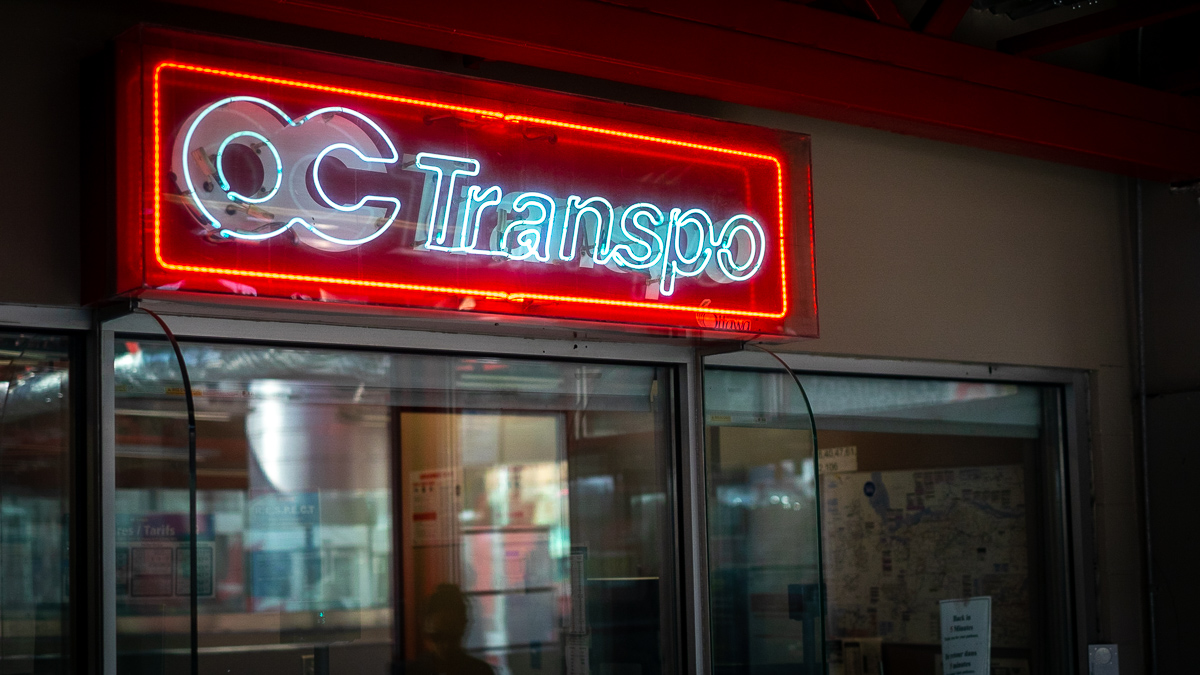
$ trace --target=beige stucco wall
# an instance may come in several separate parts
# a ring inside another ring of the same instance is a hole
[[[832,123],[758,111],[729,110],[731,118],[809,133],[813,136],[814,197],[821,338],[787,347],[800,352],[1072,368],[1092,372],[1092,441],[1097,547],[1099,639],[1120,643],[1123,673],[1142,673],[1143,614],[1137,469],[1133,441],[1130,367],[1126,179],[1102,173]]]

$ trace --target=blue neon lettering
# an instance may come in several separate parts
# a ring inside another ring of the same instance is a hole
[[[602,197],[596,196],[584,199],[576,195],[568,197],[566,214],[563,220],[563,231],[559,249],[559,259],[563,261],[571,261],[575,259],[580,235],[584,237],[586,250],[596,264],[607,265],[611,257],[612,244],[611,240],[614,218],[614,209],[612,204]],[[582,227],[585,216],[594,222],[591,239],[588,238],[586,229]]]
[[[550,260],[549,242],[556,209],[555,199],[543,193],[528,192],[517,195],[513,201],[513,211],[526,213],[532,216],[510,222],[504,229],[500,239],[500,250],[506,251],[511,260],[526,260],[532,258],[540,262],[546,262]]]
[[[426,225],[424,247],[433,250],[449,250],[453,247],[444,247],[448,232],[448,227],[450,220],[450,198],[454,193],[455,184],[459,176],[477,176],[481,167],[475,159],[423,152],[416,155],[415,165],[418,169],[428,172],[434,183],[433,190],[424,190],[419,223]],[[445,205],[439,214],[440,204]]]
[[[770,250],[764,225],[751,214],[736,214],[716,224],[705,209],[672,207],[668,210],[646,201],[619,207],[603,196],[570,195],[564,200],[543,192],[523,191],[505,193],[501,186],[465,184],[464,179],[481,175],[481,162],[474,158],[420,151],[412,159],[411,169],[426,174],[414,242],[426,251],[490,256],[502,260],[543,264],[574,262],[583,267],[599,266],[646,275],[661,296],[673,296],[681,280],[703,276],[720,283],[745,282],[759,274]],[[232,96],[215,102],[194,114],[174,153],[176,174],[183,178],[182,192],[215,238],[250,242],[265,241],[293,229],[301,242],[336,252],[367,244],[387,233],[401,212],[401,200],[387,195],[370,194],[344,204],[327,193],[322,167],[331,154],[376,172],[398,165],[401,154],[384,129],[366,115],[344,107],[321,108],[294,120],[269,101],[251,96]],[[231,144],[245,145],[264,158],[263,184],[241,193],[231,186],[224,162]],[[300,182],[311,178],[315,198]],[[338,143],[321,142],[332,135]],[[488,246],[481,249],[481,231]]]
[[[636,270],[646,270],[655,267],[659,262],[663,253],[663,239],[655,230],[664,223],[663,213],[657,206],[645,202],[635,204],[625,209],[621,217],[620,231],[624,240],[613,247],[611,256],[618,266]],[[636,252],[635,248],[645,250]]]
[[[398,198],[369,194],[352,205],[337,204],[325,193],[320,176],[321,161],[333,151],[347,150],[370,169],[397,162],[399,158],[396,148],[382,128],[368,117],[351,109],[332,107],[316,110],[299,119],[293,119],[269,101],[252,96],[236,96],[219,100],[196,114],[183,137],[177,157],[186,188],[185,193],[203,220],[220,238],[263,242],[298,226],[316,236],[315,241],[336,250],[355,247],[376,239],[389,229],[399,212],[401,204]],[[320,118],[327,123],[342,124],[334,120],[348,120],[347,125],[363,124],[375,134],[368,134],[355,125],[357,135],[375,148],[378,154],[369,154],[353,144],[344,142],[323,146],[305,174],[311,176],[322,203],[313,201],[305,190],[282,189],[285,162],[279,150],[280,145],[269,139],[266,134],[288,135],[316,129],[309,121]],[[232,190],[225,174],[223,159],[229,144],[247,138],[253,138],[269,150],[275,163],[274,186],[262,197],[247,196]],[[241,129],[225,136],[211,161],[204,146],[193,143],[197,133],[213,115],[222,116],[227,123],[256,124],[260,130]],[[194,168],[209,177],[215,168],[217,184],[197,186],[193,173]],[[268,201],[281,212],[301,212],[307,216],[293,216],[285,222],[264,209]],[[350,221],[327,218],[331,208],[334,213],[353,214]],[[366,234],[362,235],[364,215],[375,217]],[[359,236],[345,237],[329,233],[345,229],[353,231]],[[365,209],[383,209],[382,216]],[[223,199],[228,207],[217,205]],[[373,202],[389,206],[367,205]]]
[[[711,243],[716,252],[717,269],[721,274],[709,273],[712,278],[720,282],[732,282],[748,280],[758,272],[762,265],[766,251],[764,230],[757,220],[748,215],[740,214],[727,219],[718,234],[714,228]],[[737,262],[738,257],[745,258],[741,263]],[[745,235],[739,238],[739,234]]]
[[[460,219],[457,229],[457,244],[449,250],[453,252],[491,255],[495,255],[501,252],[489,250],[477,250],[479,232],[481,228],[483,215],[486,208],[498,206],[503,201],[503,194],[499,186],[491,186],[487,190],[483,190],[478,186],[473,185],[468,188],[466,196],[462,201],[459,209]]]
[[[667,296],[673,295],[676,279],[699,276],[708,265],[714,250],[708,244],[712,227],[711,219],[703,209],[691,209],[685,212],[677,208],[671,210],[663,258],[663,267],[660,274],[660,294]],[[696,228],[696,233],[693,237],[688,231],[689,226]],[[695,253],[689,253],[694,246]]]

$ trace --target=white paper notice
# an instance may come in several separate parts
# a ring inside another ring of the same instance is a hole
[[[854,472],[858,471],[857,458],[857,446],[846,446],[842,447],[819,449],[819,473],[824,474]]]
[[[589,635],[566,635],[566,671],[568,675],[586,675],[590,674]]]
[[[984,596],[965,599],[941,600],[940,607],[943,675],[990,675],[991,619],[991,597]]]
[[[571,607],[568,630],[568,634],[582,635],[588,632],[586,617],[586,605],[585,590],[587,551],[587,547],[570,547],[570,597]]]

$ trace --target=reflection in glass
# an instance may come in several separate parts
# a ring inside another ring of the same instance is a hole
[[[818,469],[830,672],[874,672],[897,672],[931,675],[938,671],[941,655],[940,600],[990,596],[993,672],[1068,672],[1060,637],[1069,634],[1069,614],[1052,589],[1066,588],[1061,547],[1065,530],[1059,517],[1038,513],[1046,495],[1059,493],[1061,444],[1057,391],[1044,387],[1001,383],[806,375],[801,378],[812,402],[820,444]],[[709,417],[720,416],[719,463],[728,476],[725,459],[733,438],[729,425],[742,425],[736,443],[746,464],[760,465],[754,445],[805,415],[799,393],[784,373],[709,368],[706,372]],[[762,447],[783,448],[786,439]],[[733,500],[760,499],[740,493]],[[816,531],[813,521],[803,532]]]
[[[822,644],[816,477],[811,425],[799,391],[791,378],[772,380],[768,392],[758,392],[760,373],[748,371],[725,371],[708,368],[705,372],[705,400],[710,604],[713,670],[717,675],[795,673],[816,675],[825,671]]]
[[[648,367],[197,344],[183,346],[195,392],[198,415],[198,558],[201,671],[310,669],[314,672],[436,672],[450,664],[467,673],[568,673],[571,660],[597,672],[672,673],[677,659],[668,457],[672,446],[669,371]],[[124,342],[117,351],[117,586],[119,667],[122,673],[168,673],[186,657],[188,587],[185,417],[177,368],[164,342]]]
[[[27,334],[0,333],[0,673],[70,673],[68,637],[68,535],[72,424],[68,338]]]
[[[405,672],[414,675],[438,675],[442,673],[453,673],[461,675],[492,675],[494,671],[487,662],[467,652],[464,646],[464,639],[470,623],[470,603],[467,597],[456,584],[440,584],[425,604],[425,615],[421,625],[424,650],[412,664],[406,664]]]

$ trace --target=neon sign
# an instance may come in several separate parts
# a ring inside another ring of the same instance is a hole
[[[513,88],[510,101],[460,93],[417,87],[269,71],[244,64],[160,56],[148,48],[141,72],[148,85],[145,178],[149,203],[137,228],[141,265],[118,281],[132,290],[169,289],[442,309],[471,313],[756,334],[815,334],[806,137],[791,135],[794,147],[783,149],[765,129],[722,137],[721,131],[746,132],[745,127],[597,103],[586,106],[641,119],[574,111],[568,114],[529,100],[568,98]],[[422,74],[421,83],[452,78]]]
[[[601,265],[617,271],[640,271],[659,284],[660,295],[672,296],[678,279],[706,274],[718,283],[745,282],[760,271],[768,244],[763,226],[749,214],[737,214],[716,225],[703,209],[672,208],[666,215],[658,205],[642,202],[618,208],[602,196],[557,198],[538,192],[505,193],[500,186],[465,185],[461,179],[481,175],[481,162],[473,158],[418,152],[411,168],[427,173],[418,225],[420,248],[454,254],[475,254],[528,262],[573,262],[581,249],[584,266]],[[331,199],[322,184],[322,162],[334,152],[347,152],[365,164],[394,164],[400,159],[395,145],[382,128],[365,115],[345,107],[322,108],[294,120],[270,102],[253,96],[228,97],[197,112],[176,146],[176,173],[185,177],[186,193],[202,222],[219,237],[260,241],[283,235],[294,227],[303,227],[324,242],[342,249],[365,245],[387,232],[403,206],[396,197],[369,194],[350,205]],[[265,148],[272,159],[260,184],[243,194],[234,189],[225,173],[224,157],[231,143],[239,143],[259,155]],[[484,213],[489,207],[499,212],[486,248],[478,247]],[[285,167],[279,147],[289,156],[289,188],[281,192]],[[268,210],[305,214],[285,219]],[[209,155],[204,148],[216,144],[216,155]],[[308,184],[320,199],[309,196]],[[207,180],[198,184],[195,173]],[[330,143],[330,137],[347,139]],[[448,236],[456,245],[445,245]],[[451,212],[459,213],[453,224]]]

